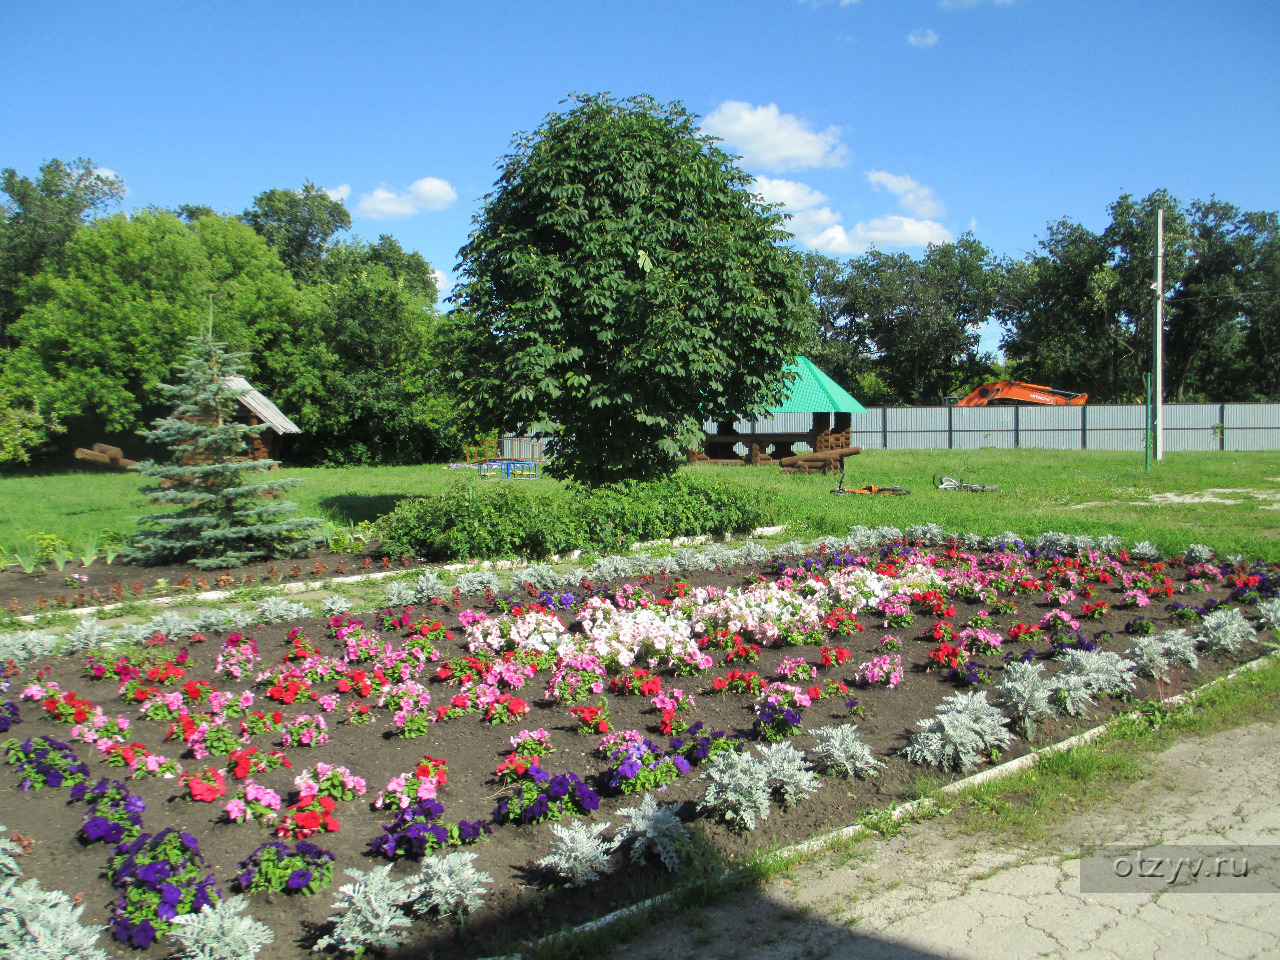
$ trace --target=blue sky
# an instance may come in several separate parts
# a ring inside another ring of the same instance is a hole
[[[46,158],[88,156],[126,180],[125,208],[199,203],[238,213],[262,190],[312,182],[345,196],[358,236],[392,235],[448,275],[514,132],[533,129],[571,91],[643,94],[686,103],[756,177],[763,195],[788,203],[798,244],[843,258],[875,246],[914,252],[968,230],[1001,255],[1032,250],[1047,221],[1067,216],[1099,229],[1116,197],[1166,187],[1184,202],[1213,194],[1248,209],[1280,209],[1280,4],[1269,0],[656,0],[624,4],[597,0],[297,3],[284,0],[195,4],[166,0],[48,3],[8,0],[0,42],[0,164],[32,175]]]

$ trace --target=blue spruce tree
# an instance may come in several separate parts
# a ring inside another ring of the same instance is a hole
[[[191,355],[184,358],[179,385],[160,387],[177,407],[169,417],[153,420],[152,429],[139,432],[151,442],[166,445],[173,455],[169,464],[148,460],[131,468],[162,483],[141,489],[154,503],[178,507],[177,511],[138,518],[145,529],[134,537],[127,559],[147,565],[188,562],[201,569],[238,566],[256,561],[301,555],[315,544],[318,519],[289,516],[299,510],[296,503],[270,498],[301,481],[294,479],[258,479],[278,461],[249,459],[251,440],[268,427],[236,423],[239,390],[228,385],[227,378],[239,375],[238,362],[244,354],[228,354],[226,346],[206,336],[191,339]]]

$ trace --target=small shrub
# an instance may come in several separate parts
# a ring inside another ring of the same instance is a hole
[[[439,577],[433,573],[428,572],[419,575],[414,583],[412,604],[425,604],[436,598],[444,598],[452,592]]]
[[[277,596],[269,596],[262,599],[258,604],[255,610],[256,621],[260,623],[273,623],[309,617],[312,613],[305,604],[293,602]]]
[[[1005,726],[1009,719],[986,700],[986,691],[957,693],[946,698],[934,718],[919,721],[920,731],[912,734],[902,752],[911,762],[966,772],[992,752],[1006,747],[1014,736]]]
[[[1214,558],[1214,551],[1212,547],[1202,544],[1198,544],[1192,543],[1186,548],[1183,554],[1183,560],[1188,566],[1207,563]]]
[[[1197,640],[1200,649],[1210,652],[1221,651],[1235,653],[1256,637],[1256,631],[1243,616],[1238,607],[1232,607],[1228,609],[1213,612],[1204,617]]]
[[[920,542],[928,546],[936,546],[946,540],[946,534],[942,527],[936,523],[925,524],[909,526],[906,532],[907,539],[913,543]]]
[[[0,664],[12,659],[20,667],[30,660],[42,658],[53,652],[61,637],[38,630],[24,630],[11,633],[0,633]]]
[[[391,879],[390,874],[393,864],[388,864],[365,871],[350,867],[344,871],[357,882],[340,886],[339,897],[334,903],[335,912],[328,919],[336,924],[333,931],[319,939],[313,949],[319,952],[331,947],[360,957],[369,949],[390,950],[403,944],[403,936],[398,931],[411,927],[411,922],[401,906],[416,899],[419,891],[413,882]]]
[[[113,634],[112,630],[98,621],[95,616],[88,616],[81,620],[62,637],[61,652],[68,654],[80,653],[108,644]]]
[[[755,829],[758,820],[768,819],[770,806],[770,790],[762,762],[752,755],[735,751],[724,751],[713,756],[709,767],[697,779],[710,781],[700,803],[700,809],[718,812],[731,825]]]
[[[1042,664],[1014,661],[1006,665],[996,688],[996,694],[999,701],[1009,712],[1016,727],[1020,729],[1029,741],[1034,739],[1038,722],[1053,715],[1055,711],[1051,703],[1054,688],[1052,682],[1042,677]]]
[[[351,609],[353,603],[346,598],[338,594],[334,594],[321,600],[321,608],[326,616],[332,617],[341,615]]]
[[[1167,679],[1170,667],[1175,663],[1182,663],[1194,669],[1198,666],[1198,658],[1195,651],[1195,641],[1186,630],[1169,630],[1156,635],[1136,639],[1128,655],[1133,660],[1140,675],[1160,679]]]
[[[175,927],[169,935],[180,943],[179,957],[191,960],[250,960],[275,939],[273,931],[266,925],[249,916],[241,916],[248,904],[244,896],[232,896],[212,906],[206,905],[198,912],[174,917]]]
[[[1111,651],[1094,650],[1064,649],[1056,658],[1065,665],[1063,673],[1082,677],[1090,693],[1123,694],[1133,690],[1135,664]]]
[[[1053,679],[1053,690],[1050,700],[1055,711],[1063,715],[1080,716],[1087,712],[1095,704],[1086,676],[1063,672]]]
[[[415,905],[417,911],[424,914],[432,911],[441,916],[464,917],[480,908],[486,893],[486,885],[494,881],[490,874],[476,870],[474,864],[477,854],[470,852],[454,852],[442,857],[429,857],[423,861],[418,881],[420,893]]]
[[[417,599],[417,594],[414,588],[405,582],[393,581],[386,584],[383,594],[383,605],[392,608],[402,607],[414,604]]]
[[[1123,548],[1123,541],[1118,537],[1114,535],[1104,535],[1097,538],[1095,545],[1097,550],[1109,556],[1115,557]]]
[[[647,852],[652,849],[670,872],[678,871],[682,860],[693,848],[686,828],[673,809],[676,805],[659,805],[653,793],[646,793],[639,807],[625,808],[618,811],[619,815],[629,818],[629,822],[622,826],[615,838],[619,844],[631,839],[630,855],[633,862],[639,864],[645,862]]]
[[[587,824],[579,819],[566,824],[553,823],[550,828],[556,837],[551,853],[537,862],[541,866],[552,870],[567,881],[567,887],[581,887],[599,879],[602,874],[612,872],[613,868],[610,858],[617,845],[617,841],[603,841],[598,836],[609,827],[609,823]]]
[[[15,841],[4,835],[7,828],[0,823],[0,882],[3,882],[4,878],[20,876],[23,872],[21,865],[17,862],[17,858],[23,855],[21,845]]]
[[[817,728],[812,731],[819,742],[814,755],[824,770],[842,769],[849,777],[872,777],[878,773],[883,764],[875,758],[870,748],[861,738],[855,725],[846,724]]]
[[[40,890],[37,879],[29,879],[20,885],[12,878],[0,879],[0,955],[17,960],[106,960],[107,954],[95,945],[104,926],[83,926],[80,921],[85,905],[74,906],[64,892]]]
[[[821,788],[816,774],[805,764],[804,755],[789,742],[782,742],[758,747],[763,771],[769,788],[778,792],[781,802],[786,806],[793,806]]]
[[[477,570],[460,574],[457,580],[457,587],[462,594],[469,595],[482,595],[488,590],[496,592],[503,589],[503,583],[497,575],[487,570]]]
[[[1138,561],[1153,562],[1161,559],[1162,553],[1158,547],[1148,541],[1142,541],[1135,544],[1129,551],[1131,558]]]
[[[1264,599],[1258,604],[1259,618],[1260,625],[1273,631],[1280,627],[1280,598]],[[0,659],[3,659],[3,653],[0,651]],[[0,634],[0,644],[4,638]]]
[[[539,591],[553,591],[559,588],[562,582],[562,576],[553,566],[545,564],[534,564],[522,570],[516,571],[513,576],[514,582],[521,584],[530,584]]]

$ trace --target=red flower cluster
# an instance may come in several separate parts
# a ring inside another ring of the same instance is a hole
[[[955,615],[956,611],[954,603],[949,603],[945,595],[936,589],[923,592],[916,591],[911,594],[912,602],[919,603],[930,606],[934,615],[940,617],[950,617]]]
[[[829,633],[845,636],[865,630],[864,626],[856,621],[855,615],[842,607],[837,607],[821,621],[823,626]]]
[[[51,696],[44,700],[43,705],[51,719],[68,723],[81,723],[89,717],[94,707],[92,702],[80,697],[75,692],[69,691],[59,696]]]
[[[221,771],[211,767],[203,771],[184,774],[179,778],[179,784],[187,787],[189,791],[189,799],[200,802],[213,802],[225,794],[227,789],[224,776]]]
[[[234,777],[239,780],[251,775],[281,766],[292,767],[291,763],[282,751],[275,750],[265,753],[260,753],[255,745],[246,748],[234,751],[228,756],[228,763]]]
[[[944,641],[948,642],[953,639],[955,634],[954,625],[944,620],[936,622],[930,630],[926,631],[922,638],[927,639],[931,638],[938,641]]]
[[[612,678],[609,685],[611,691],[622,694],[638,694],[652,697],[661,692],[661,678],[642,668],[632,668],[629,674],[620,674]]]
[[[1030,636],[1033,638],[1041,633],[1038,626],[1027,625],[1022,623],[1017,623],[1009,629],[1008,636],[1011,641],[1017,641],[1024,636]]]
[[[1081,612],[1082,616],[1094,618],[1100,618],[1108,612],[1109,606],[1107,601],[1100,601],[1096,603],[1084,603],[1081,608]]]
[[[183,694],[187,702],[192,703],[197,703],[205,699],[208,694],[216,691],[210,680],[188,680],[183,686]]]
[[[321,795],[311,794],[300,798],[298,802],[289,807],[277,831],[277,837],[291,837],[295,839],[304,839],[320,832],[339,832],[339,825],[337,820],[332,814],[336,802],[330,797]]]
[[[422,760],[415,768],[414,775],[421,780],[434,780],[438,787],[443,787],[447,782],[447,764],[445,760],[424,754]]]
[[[579,705],[570,708],[570,713],[579,723],[578,731],[584,733],[593,733],[606,734],[610,731],[607,705]]]
[[[242,734],[253,735],[280,729],[283,723],[283,714],[277,711],[268,714],[261,711],[254,711],[241,721],[240,726]]]
[[[362,670],[353,670],[340,676],[336,683],[337,691],[341,693],[354,693],[360,697],[368,697],[374,692],[374,682],[381,689],[388,681],[381,667],[376,667],[372,673]]]
[[[484,718],[486,722],[493,723],[508,722],[528,713],[530,709],[526,701],[505,692],[499,695],[498,699],[489,705]]]
[[[768,682],[756,671],[745,673],[735,668],[723,677],[714,678],[712,684],[713,691],[717,692],[748,693],[760,693],[768,688]]]
[[[936,662],[940,665],[953,668],[958,667],[965,654],[964,645],[953,645],[944,641],[929,652],[928,658]]]
[[[182,667],[173,662],[168,662],[151,668],[147,672],[147,680],[151,683],[165,684],[180,679],[186,675],[187,671]]]
[[[839,646],[823,646],[820,648],[821,666],[839,666],[844,664],[852,658],[853,654],[849,649]]]
[[[504,757],[495,770],[495,774],[503,783],[511,783],[523,777],[531,766],[540,766],[540,758],[536,756],[527,756],[519,755],[514,752]]]
[[[725,655],[723,663],[728,664],[736,660],[749,663],[757,661],[761,654],[761,647],[756,644],[744,644],[739,636],[735,636],[733,648]]]
[[[308,700],[315,699],[315,695],[310,686],[310,682],[304,679],[283,679],[266,690],[266,697],[287,704],[293,704],[297,699]]]

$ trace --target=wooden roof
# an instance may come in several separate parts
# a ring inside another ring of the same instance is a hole
[[[238,376],[230,376],[223,379],[224,384],[237,392],[237,399],[263,422],[280,434],[302,434],[300,428],[295,424],[273,403],[265,395],[253,388],[245,378]]]

